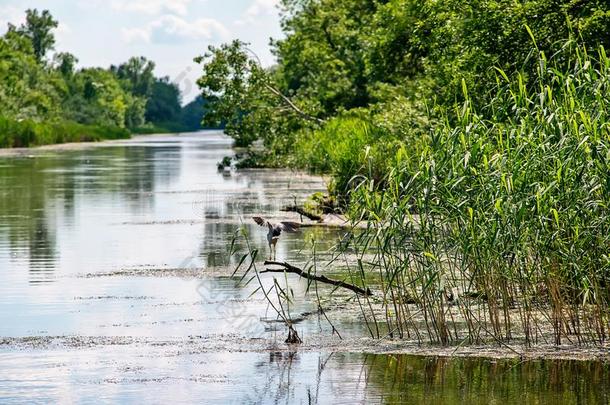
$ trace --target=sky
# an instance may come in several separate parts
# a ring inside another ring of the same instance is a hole
[[[192,59],[204,53],[209,45],[216,45],[236,39],[240,39],[251,44],[250,48],[258,55],[264,65],[273,65],[274,59],[269,48],[269,39],[282,37],[279,22],[278,0],[0,0],[0,33],[4,33],[8,22],[18,25],[24,21],[25,10],[29,8],[48,9],[60,25],[55,31],[57,51],[73,53],[79,60],[79,66],[85,67],[96,66],[106,67],[122,63],[132,56],[143,56],[156,62],[156,76],[168,76],[181,87],[184,103],[192,100],[199,93],[195,83],[201,69]]]

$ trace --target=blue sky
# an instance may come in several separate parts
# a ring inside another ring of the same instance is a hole
[[[8,21],[17,24],[22,22],[26,8],[48,9],[60,23],[56,33],[56,50],[71,52],[78,57],[80,66],[107,66],[120,63],[132,56],[144,56],[156,62],[156,75],[167,75],[181,86],[185,101],[190,101],[198,94],[194,82],[198,76],[198,66],[192,62],[193,57],[202,54],[210,44],[216,45],[237,38],[250,43],[265,65],[271,65],[274,61],[268,46],[270,37],[277,38],[281,36],[279,24],[278,0],[0,0],[0,33],[4,32]]]

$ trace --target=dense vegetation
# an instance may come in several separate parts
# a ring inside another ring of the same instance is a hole
[[[286,38],[272,43],[279,64],[264,70],[244,44],[238,41],[211,49],[199,59],[204,72],[198,83],[209,102],[207,120],[227,123],[227,131],[243,146],[263,142],[264,150],[251,147],[251,158],[269,165],[279,162],[333,175],[331,190],[354,221],[369,220],[367,230],[351,247],[361,254],[354,272],[366,283],[372,276],[381,286],[383,315],[363,309],[372,334],[402,336],[445,343],[491,339],[502,343],[519,336],[528,344],[554,338],[554,342],[606,342],[610,331],[610,133],[608,110],[610,102],[610,63],[605,50],[609,45],[610,7],[606,1],[502,0],[469,2],[396,0],[284,0],[282,24]]]
[[[76,68],[78,61],[74,55],[61,51],[49,56],[54,49],[55,41],[53,31],[59,24],[48,11],[34,10],[26,10],[26,22],[19,27],[9,24],[7,32],[0,38],[0,147],[28,146],[50,143],[119,138],[128,137],[130,132],[148,132],[198,129],[191,118],[188,125],[183,123],[183,114],[178,87],[167,78],[156,78],[153,73],[154,63],[142,57],[135,57],[122,64],[105,69],[101,68]]]

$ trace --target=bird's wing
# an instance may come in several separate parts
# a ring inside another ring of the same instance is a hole
[[[299,223],[286,221],[282,221],[278,226],[279,226],[281,230],[283,230],[287,232],[295,232],[299,229],[300,225]]]
[[[263,227],[267,226],[267,221],[261,217],[252,217],[252,218],[259,226],[263,226]]]

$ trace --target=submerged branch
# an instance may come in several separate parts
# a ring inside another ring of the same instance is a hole
[[[284,272],[297,274],[301,277],[311,280],[320,282],[348,289],[360,295],[369,296],[373,295],[369,287],[365,290],[362,288],[342,281],[330,279],[324,276],[320,276],[314,275],[290,264],[285,262],[265,261],[263,265],[277,265],[283,267],[282,269],[271,269],[267,268],[259,273],[273,272],[282,273]]]

